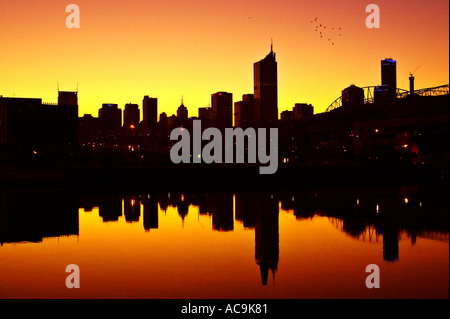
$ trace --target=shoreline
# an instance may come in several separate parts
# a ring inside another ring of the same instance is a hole
[[[261,175],[257,166],[250,167],[246,166],[190,165],[183,164],[175,166],[121,167],[98,167],[40,168],[27,169],[9,168],[0,168],[0,189],[45,188],[64,187],[91,191],[102,190],[190,190],[197,191],[220,190],[269,190],[296,189],[316,187],[341,187],[374,185],[379,186],[390,186],[412,184],[434,184],[448,186],[448,168],[442,169],[425,165],[326,165],[280,166],[277,172],[271,175]]]

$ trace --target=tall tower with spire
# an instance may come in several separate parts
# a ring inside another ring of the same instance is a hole
[[[278,106],[277,83],[277,67],[276,56],[273,50],[273,41],[271,41],[271,51],[265,58],[255,63],[254,64],[254,100],[255,106],[254,110],[255,112],[254,117],[255,121],[259,127],[268,127],[278,119]]]

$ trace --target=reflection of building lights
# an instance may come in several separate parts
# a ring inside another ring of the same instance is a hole
[[[379,213],[379,203],[378,205],[377,203],[376,208],[377,213]]]
[[[135,204],[135,200],[133,199],[131,199],[131,206],[134,206]]]
[[[135,127],[135,125],[131,124],[130,127],[130,129],[134,129]]]
[[[181,199],[182,203],[184,200],[184,196],[185,195],[181,194]]]

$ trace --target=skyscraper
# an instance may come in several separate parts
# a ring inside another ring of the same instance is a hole
[[[244,94],[242,97],[242,101],[234,102],[234,126],[243,128],[252,127],[255,125],[254,120],[254,94]]]
[[[267,126],[275,122],[278,118],[277,86],[277,66],[276,57],[271,45],[271,51],[265,58],[255,63],[254,64],[254,94],[255,112],[254,117],[258,126]]]
[[[124,127],[128,128],[132,126],[135,127],[139,124],[140,120],[140,113],[139,106],[136,104],[132,104],[130,103],[125,105],[124,114]]]
[[[387,85],[388,89],[388,94],[390,98],[395,98],[396,96],[397,83],[396,76],[396,61],[392,59],[388,58],[381,61],[381,77],[382,85]]]
[[[116,131],[121,128],[122,122],[122,113],[121,109],[119,109],[117,104],[110,104],[106,103],[102,104],[102,108],[98,112],[99,115],[100,127],[103,131]]]
[[[211,118],[212,125],[222,130],[226,128],[232,128],[232,93],[222,92],[218,92],[211,95]]]
[[[151,98],[148,96],[144,96],[143,101],[143,132],[144,136],[150,136],[153,140],[156,136],[157,120],[157,113],[158,115],[157,106],[157,98]]]
[[[181,104],[177,110],[177,116],[179,120],[184,121],[182,120],[187,120],[188,116],[188,111],[184,104],[183,98],[182,97]]]

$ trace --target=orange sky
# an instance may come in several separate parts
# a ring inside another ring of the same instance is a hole
[[[272,37],[278,63],[279,112],[293,107],[295,103],[311,103],[317,112],[322,112],[341,94],[341,90],[353,83],[359,86],[379,85],[381,80],[380,60],[389,57],[397,60],[397,82],[399,88],[408,89],[408,75],[420,65],[416,75],[416,89],[441,85],[449,83],[449,2],[445,0],[378,0],[369,2],[353,0],[336,1],[332,0],[225,0],[74,0],[68,1],[0,0],[0,96],[37,97],[52,103],[57,103],[57,81],[61,90],[72,91],[79,87],[79,115],[90,113],[96,116],[102,103],[117,103],[123,110],[125,103],[138,103],[141,107],[144,94],[158,98],[158,112],[175,113],[182,96],[191,116],[197,116],[198,107],[208,106],[213,92],[224,91],[233,93],[233,101],[239,101],[244,93],[253,93],[253,63],[263,58],[269,51]],[[311,20],[316,17],[324,26],[342,28],[342,37],[334,33],[335,45],[319,37]],[[366,16],[365,7],[371,3],[379,4],[381,14],[381,29],[368,29],[365,25]],[[66,29],[66,6],[72,2],[80,7],[80,29]]]

